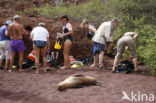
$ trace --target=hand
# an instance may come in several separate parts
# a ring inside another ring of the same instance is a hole
[[[65,36],[63,35],[62,35],[58,38],[63,38]]]
[[[113,40],[112,39],[111,44],[115,44],[115,40]]]

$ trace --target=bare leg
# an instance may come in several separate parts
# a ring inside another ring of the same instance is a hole
[[[137,66],[137,58],[133,58],[133,60],[135,71],[138,71]]]
[[[92,65],[89,67],[93,67],[98,65],[98,55],[97,53],[94,57],[94,61]]]
[[[64,66],[60,68],[62,69],[65,69],[70,67],[70,59],[69,55],[71,46],[72,46],[72,42],[70,40],[66,40],[64,44]]]
[[[39,73],[39,59],[40,53],[40,49],[38,48],[34,45],[33,45],[35,52],[35,63],[36,69],[35,73],[39,74],[37,73]]]
[[[113,66],[112,71],[115,71],[116,66],[118,62],[118,59],[116,58],[115,57]]]
[[[19,53],[19,72],[23,71],[22,70],[23,58],[23,54],[24,52],[23,51]]]
[[[0,59],[0,67],[2,67],[2,63],[3,59]]]
[[[43,59],[44,71],[45,72],[47,72],[47,59],[46,54],[47,50],[47,46],[44,46],[44,48],[41,48],[41,54]]]
[[[6,59],[5,62],[5,70],[9,69],[8,68],[9,63],[9,59]]]
[[[11,53],[10,64],[10,68],[9,72],[12,72],[12,68],[14,61],[15,56],[15,52],[13,52]]]
[[[102,50],[99,55],[99,63],[100,67],[104,65],[103,64],[104,52]]]

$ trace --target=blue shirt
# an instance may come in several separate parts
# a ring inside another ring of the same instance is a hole
[[[8,31],[8,27],[7,26],[3,26],[1,27],[0,28],[0,41],[9,40],[11,40],[9,38],[5,36],[5,32]]]

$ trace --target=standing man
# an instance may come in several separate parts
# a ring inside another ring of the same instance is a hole
[[[94,56],[94,63],[90,66],[93,67],[98,65],[98,53],[99,55],[99,66],[101,70],[104,66],[103,63],[104,54],[104,50],[106,46],[106,42],[113,42],[112,38],[112,34],[115,29],[118,25],[118,20],[119,19],[115,18],[111,21],[105,22],[100,25],[94,36],[92,40],[93,40],[94,44],[94,51],[93,49],[94,53],[93,52]]]
[[[8,69],[8,66],[10,58],[11,53],[10,48],[10,38],[6,37],[6,34],[8,30],[8,24],[9,26],[12,22],[13,21],[8,21],[4,23],[4,24],[0,29],[0,69],[2,69],[2,63],[5,56],[5,69],[4,67],[5,70]]]
[[[10,38],[11,39],[10,42],[11,52],[12,50],[10,61],[10,68],[9,72],[12,72],[12,66],[14,62],[15,54],[15,52],[18,52],[19,54],[19,72],[23,70],[22,69],[23,55],[25,48],[26,50],[22,36],[24,34],[28,34],[25,30],[22,24],[21,23],[21,17],[18,15],[16,15],[12,18],[14,19],[14,23],[10,25],[9,25],[8,29],[8,33],[7,34]]]
[[[124,51],[126,46],[128,46],[128,50],[130,51],[133,58],[133,60],[135,71],[136,73],[138,71],[137,66],[137,57],[136,50],[135,41],[138,36],[139,35],[135,32],[128,32],[124,34],[124,36],[119,39],[117,46],[117,55],[115,57],[114,63],[112,71],[112,73],[115,73],[115,69],[118,62],[118,60],[122,55],[122,54]]]

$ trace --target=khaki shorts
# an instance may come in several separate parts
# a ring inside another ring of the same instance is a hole
[[[128,46],[128,49],[131,53],[132,58],[133,58],[137,57],[136,50],[136,48],[134,40],[133,41],[132,37],[128,36],[123,36],[125,37],[120,38],[117,45],[117,55],[114,57],[117,58],[117,59],[121,57],[124,51],[126,46]]]
[[[3,58],[7,59],[10,59],[11,54],[10,47],[10,41],[8,40],[4,40],[6,41],[0,41],[0,59],[5,59]]]

